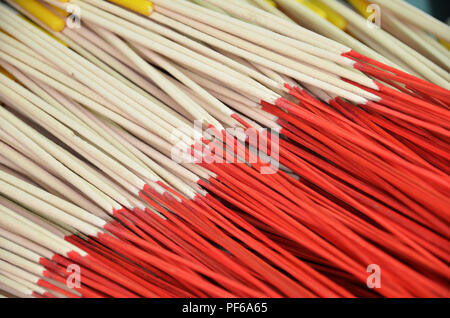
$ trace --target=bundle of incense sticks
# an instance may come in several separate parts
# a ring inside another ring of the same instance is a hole
[[[44,298],[53,297],[449,297],[449,265],[450,179],[450,103],[448,54],[431,43],[433,35],[445,41],[450,29],[420,12],[426,23],[419,25],[410,17],[416,10],[399,1],[373,1],[389,11],[387,28],[364,39],[361,17],[337,1],[181,0],[41,0],[8,0],[0,4],[0,155],[0,295]],[[421,42],[406,39],[404,31],[420,29]]]
[[[389,1],[348,0],[350,7],[339,1],[333,0],[314,0],[308,4],[304,1],[279,0],[270,9],[266,6],[266,10],[277,12],[286,19],[297,22],[319,33],[342,43],[367,56],[448,89],[449,74],[449,53],[445,46],[449,40],[448,26],[410,5],[403,0]]]

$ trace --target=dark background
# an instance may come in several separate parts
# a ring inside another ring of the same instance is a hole
[[[437,18],[445,22],[447,22],[450,17],[450,0],[406,0],[410,3],[414,5],[431,14]]]

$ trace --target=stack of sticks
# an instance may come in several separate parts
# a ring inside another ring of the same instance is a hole
[[[66,1],[8,0],[0,5],[0,67],[0,190],[0,294],[26,297],[448,297],[450,251],[449,238],[450,206],[449,83],[431,82],[351,49],[347,45],[297,24],[296,1],[276,1],[283,11],[258,1],[178,0],[76,0]],[[374,266],[382,271],[371,285],[369,269]],[[341,14],[340,6],[320,0]],[[75,267],[83,274],[73,281]]]
[[[264,8],[289,20],[294,21],[319,33],[340,42],[369,57],[402,70],[438,85],[449,89],[449,63],[450,53],[444,45],[450,41],[448,26],[402,0],[388,1],[348,0],[350,7],[338,0],[314,0],[307,6],[305,1],[281,0],[274,2],[274,6]],[[315,7],[311,11],[311,4]],[[318,18],[325,15],[325,19]]]

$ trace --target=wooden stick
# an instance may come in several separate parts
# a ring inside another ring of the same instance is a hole
[[[292,71],[297,71],[296,75],[302,73],[304,79],[314,78],[316,79],[364,96],[365,94],[344,82],[334,77],[327,75],[323,70],[327,70],[327,72],[338,74],[343,77],[351,79],[363,85],[375,88],[373,81],[352,71],[345,70],[328,61],[320,62],[314,62],[314,59],[299,59],[305,62],[310,63],[321,68],[319,69],[310,67],[303,63],[298,62],[260,47],[216,29],[210,27],[172,12],[164,11],[169,16],[210,35],[216,39],[215,42],[221,42],[221,48],[246,59],[262,65],[276,71],[298,79],[302,75],[292,76],[292,72],[286,71],[288,67]],[[283,48],[281,44],[284,55],[289,55],[289,47]],[[226,45],[221,40],[222,40],[234,45],[232,46]],[[285,68],[281,67],[282,64]]]
[[[385,29],[400,40],[433,61],[441,66],[450,70],[450,68],[447,63],[449,57],[434,48],[434,47],[430,45],[420,37],[420,30],[416,26],[410,25],[406,25],[401,21],[395,17],[387,13],[383,15],[384,20],[383,27]],[[450,80],[450,76],[448,72],[442,70],[438,73],[448,80]]]
[[[213,63],[209,60],[202,60],[205,62],[231,75],[236,76],[250,84],[261,88],[265,88],[263,86],[243,75],[246,74],[249,76],[270,87],[278,87],[276,83],[261,75],[230,59],[228,59],[224,56],[202,44],[192,40],[188,37],[171,30],[174,26],[172,23],[177,23],[176,21],[170,20],[169,24],[163,23],[171,27],[165,27],[150,20],[103,1],[90,0],[89,3],[130,21],[139,25],[146,29],[157,33],[170,39],[207,57],[220,62],[229,67],[230,68],[224,67],[221,64]],[[152,19],[161,22],[160,19],[165,17],[158,14],[156,16],[152,14]],[[240,71],[242,74],[238,73],[232,70]],[[193,55],[193,57],[198,57],[198,55]],[[100,13],[98,10],[94,12]]]
[[[170,118],[171,115],[155,105],[136,92],[130,89],[122,83],[88,62],[64,46],[32,27],[27,25],[19,18],[13,15],[7,15],[13,19],[8,19],[8,21],[17,23],[23,26],[30,32],[38,36],[33,38],[21,33],[15,33],[19,38],[23,38],[27,44],[44,54],[43,47],[33,42],[36,40],[43,44],[50,39],[55,49],[51,55],[53,59],[66,73],[69,69],[72,74],[81,76],[78,78],[83,82],[95,88],[100,92],[104,92],[108,91],[111,93],[103,95],[111,102],[121,107],[121,109],[129,109],[129,106],[134,106],[137,111],[144,113],[140,116],[145,115],[150,117],[149,120],[157,121],[157,116],[147,110],[143,105],[147,106],[151,109],[154,109],[156,114],[162,114]],[[99,80],[98,73],[105,74],[104,80]],[[170,119],[179,125],[183,125],[175,118]],[[74,60],[78,61],[83,67],[74,64]],[[4,28],[10,28],[6,24]],[[132,101],[129,97],[135,98]],[[158,121],[163,124],[162,120]]]
[[[420,28],[425,30],[447,41],[450,41],[450,27],[442,22],[418,9],[403,1],[395,1],[377,0],[373,0],[374,3],[376,3],[392,12],[397,16]],[[419,20],[417,15],[420,16]]]
[[[20,105],[26,109],[28,114],[33,114],[35,119],[44,123],[54,132],[56,131],[58,135],[70,136],[73,132],[66,128],[56,120],[52,119],[49,115],[33,107],[33,104],[29,101],[33,100],[34,104],[44,108],[46,107],[44,102],[34,95],[23,89],[17,84],[12,81],[5,81],[1,84],[9,84],[9,88],[18,89],[25,95],[27,95],[28,101],[25,98],[20,98],[21,95],[15,93],[11,90],[7,91],[6,86],[0,85],[0,91],[3,91],[4,95],[15,101]],[[51,108],[46,109],[73,127],[77,127],[77,131],[81,134],[84,130],[85,137],[90,138],[96,143],[98,143],[104,147],[111,154],[121,158],[135,169],[149,178],[153,178],[154,174],[150,173],[135,163],[122,153],[118,151],[110,144],[106,142],[99,136],[88,132],[78,125],[75,121],[71,121],[67,116],[65,119],[63,114],[55,112],[52,112]],[[103,159],[105,164],[131,182],[143,186],[142,181],[127,170],[119,163],[106,156],[100,151],[90,145],[78,137],[74,136],[72,142],[83,147],[94,156],[98,156]]]
[[[449,87],[448,82],[422,63],[416,63],[416,56],[411,56],[411,48],[405,51],[404,44],[396,39],[386,32],[380,29],[368,28],[367,25],[366,20],[353,11],[349,8],[335,0],[324,0],[322,1],[345,17],[349,23],[355,25],[361,32],[377,41],[381,45],[382,45],[400,59],[404,61],[410,67],[427,79],[443,87]]]
[[[0,120],[4,123],[10,133],[17,136],[28,148],[32,149],[33,153],[45,162],[52,162],[52,168],[63,176],[65,179],[74,184],[88,196],[98,203],[109,213],[115,208],[119,209],[122,207],[106,196],[96,188],[81,178],[76,175],[70,170],[63,166],[60,162],[39,147],[44,146],[46,150],[51,150],[55,156],[67,162],[74,160],[69,157],[65,157],[63,152],[57,152],[55,147],[47,140],[40,138],[36,132],[30,129],[30,132],[34,133],[34,139],[40,143],[40,146],[39,146],[26,135],[21,132],[8,122],[15,121],[18,123],[11,114],[10,116],[6,111],[0,109],[2,116]],[[116,192],[111,192],[109,188],[88,171],[77,165],[72,162],[72,166],[80,173],[86,174],[89,178],[90,182],[97,182],[102,185],[101,187],[102,191],[109,192],[113,195],[115,199],[121,202],[126,206],[130,206],[129,203]],[[4,120],[4,116],[8,117],[8,121]],[[24,128],[25,128],[25,125],[20,125]]]
[[[4,181],[0,180],[0,190],[3,194],[32,209],[39,214],[51,219],[73,226],[78,230],[89,235],[95,236],[101,231],[100,229],[82,221],[76,217],[74,217],[53,206],[26,192]],[[85,216],[92,219],[92,214],[86,212]],[[29,185],[27,186],[31,189],[35,190],[37,189]],[[102,224],[107,224],[103,220],[99,221]],[[15,179],[15,183],[19,182]]]
[[[260,27],[234,19],[225,15],[188,3],[180,1],[155,0],[155,12],[158,12],[158,6],[164,7],[180,13],[184,11],[186,15],[193,17],[202,15],[201,19],[208,15],[220,21],[226,21],[242,28],[260,33],[268,38],[281,39],[275,32],[292,38],[297,40],[296,47],[301,47],[310,49],[318,56],[322,55],[331,56],[331,54],[325,52],[331,48],[334,52],[348,52],[348,48],[336,42],[319,35],[291,22],[239,1],[234,1],[229,3],[225,3],[214,0],[204,0],[245,19],[247,17],[254,17],[251,21],[264,27]],[[312,44],[322,49],[312,49],[307,46],[300,43],[300,41]]]

